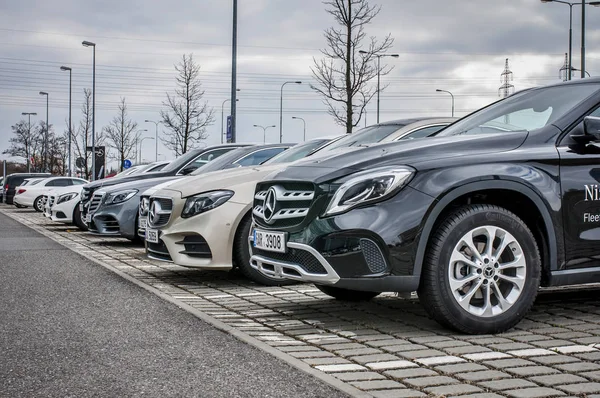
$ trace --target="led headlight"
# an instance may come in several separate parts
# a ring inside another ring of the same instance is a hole
[[[117,191],[119,192],[112,193],[107,195],[104,203],[108,205],[110,205],[122,203],[130,199],[137,194],[138,190],[132,189],[128,189],[130,190]]]
[[[148,214],[149,208],[149,204],[150,202],[149,197],[142,197],[140,201],[139,210],[139,215],[143,217],[146,217]]]
[[[78,196],[80,194],[76,192],[71,192],[73,193],[67,193],[59,196],[57,200],[56,204],[60,204],[71,200]]]
[[[408,183],[408,182],[416,170],[406,166],[394,166],[390,167],[384,167],[358,173],[352,176],[338,188],[324,214],[324,216],[329,216],[341,213],[357,206],[381,200],[395,193]]]
[[[184,218],[188,218],[216,208],[229,200],[234,195],[234,191],[224,190],[206,192],[187,198],[181,217]]]

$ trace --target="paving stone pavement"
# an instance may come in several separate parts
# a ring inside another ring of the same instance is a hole
[[[54,223],[29,210],[21,210],[2,205],[0,211],[80,253],[101,261],[154,288],[220,321],[375,397],[567,397],[571,396],[590,397],[600,393],[600,285],[588,285],[584,287],[543,290],[536,304],[524,320],[509,332],[496,335],[471,336],[455,333],[440,326],[428,317],[415,297],[408,299],[386,293],[367,303],[347,303],[334,300],[323,294],[312,285],[300,284],[283,287],[265,287],[249,282],[236,272],[211,272],[189,269],[172,264],[146,259],[143,248],[123,239],[97,237],[65,225]]]

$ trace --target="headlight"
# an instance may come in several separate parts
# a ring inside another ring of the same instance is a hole
[[[61,203],[69,201],[73,199],[79,195],[79,193],[75,192],[71,192],[73,193],[67,193],[59,196],[57,200],[56,204],[61,204]]]
[[[140,201],[139,210],[139,215],[145,217],[148,215],[150,200],[149,202],[149,197],[142,197]]]
[[[122,203],[130,199],[137,194],[138,190],[132,189],[131,189],[108,194],[107,196],[104,203],[108,205],[117,204]]]
[[[345,182],[338,188],[324,214],[324,216],[329,216],[341,213],[360,205],[381,200],[389,196],[407,184],[415,170],[406,166],[394,166],[380,168],[358,173]]]
[[[181,217],[184,218],[188,218],[197,215],[215,208],[221,205],[230,199],[234,195],[234,191],[223,190],[218,191],[214,191],[203,193],[187,198]]]

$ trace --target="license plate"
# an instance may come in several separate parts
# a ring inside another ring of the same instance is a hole
[[[158,243],[159,238],[158,235],[159,230],[147,229],[146,232],[145,238],[147,242],[152,243]]]
[[[88,214],[86,214],[85,218],[85,222],[89,224],[90,223],[91,223],[92,216],[89,212]]]
[[[139,219],[139,228],[142,229],[146,229],[147,227],[147,218],[144,217]]]
[[[285,253],[286,251],[285,233],[281,232],[270,232],[254,229],[254,235],[253,246],[258,249],[275,252]]]

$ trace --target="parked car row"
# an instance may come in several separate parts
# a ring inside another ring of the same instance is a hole
[[[467,333],[497,333],[517,324],[532,306],[540,286],[556,286],[600,281],[600,156],[600,79],[588,79],[522,91],[459,119],[422,118],[393,121],[371,126],[349,135],[315,139],[294,146],[290,144],[260,145],[230,144],[189,151],[158,172],[136,174],[97,181],[87,185],[57,188],[43,200],[46,215],[56,221],[72,222],[94,234],[144,241],[147,257],[198,269],[229,270],[236,267],[253,282],[271,286],[310,281],[326,294],[341,300],[368,300],[383,292],[417,292],[420,300],[432,317],[445,326]]]

